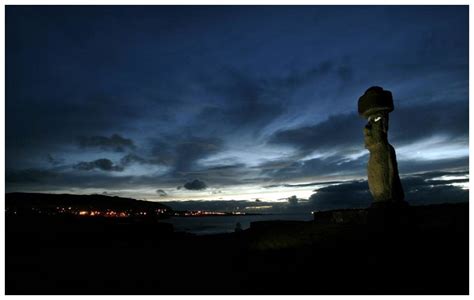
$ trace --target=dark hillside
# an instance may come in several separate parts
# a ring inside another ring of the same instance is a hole
[[[155,202],[138,200],[114,196],[96,195],[49,194],[37,193],[7,193],[5,198],[6,202],[6,207],[7,213],[25,213],[33,211],[48,213],[56,212],[72,210],[76,211],[83,210],[89,211],[94,210],[102,211],[106,210],[135,211],[149,211],[172,212],[170,207],[160,203]]]

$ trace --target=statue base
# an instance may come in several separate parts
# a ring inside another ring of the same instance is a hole
[[[403,236],[411,231],[412,225],[412,219],[410,205],[404,201],[390,202],[374,202],[368,209],[367,222],[371,233],[373,237],[403,238]]]

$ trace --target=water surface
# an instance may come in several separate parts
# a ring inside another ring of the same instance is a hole
[[[309,213],[306,214],[283,214],[261,215],[230,216],[184,217],[173,217],[164,221],[164,222],[173,224],[175,232],[187,232],[201,235],[208,234],[234,232],[237,223],[240,223],[242,229],[247,229],[250,227],[250,223],[256,221],[279,220],[286,220],[309,221],[314,217]]]

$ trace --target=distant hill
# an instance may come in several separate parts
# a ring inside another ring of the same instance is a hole
[[[58,194],[30,193],[7,193],[5,198],[7,210],[25,210],[33,208],[50,209],[55,209],[58,207],[70,207],[73,209],[80,209],[91,210],[95,209],[100,210],[112,209],[117,210],[141,210],[145,211],[154,210],[164,210],[170,212],[174,211],[170,207],[160,203],[113,196],[100,195],[96,194],[90,195]]]

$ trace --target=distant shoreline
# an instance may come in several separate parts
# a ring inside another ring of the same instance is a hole
[[[242,213],[238,214],[226,213],[221,215],[217,214],[199,215],[172,215],[169,217],[186,218],[193,218],[212,217],[235,217],[254,216],[265,216],[276,215],[273,213],[264,213],[266,214],[258,213]]]

